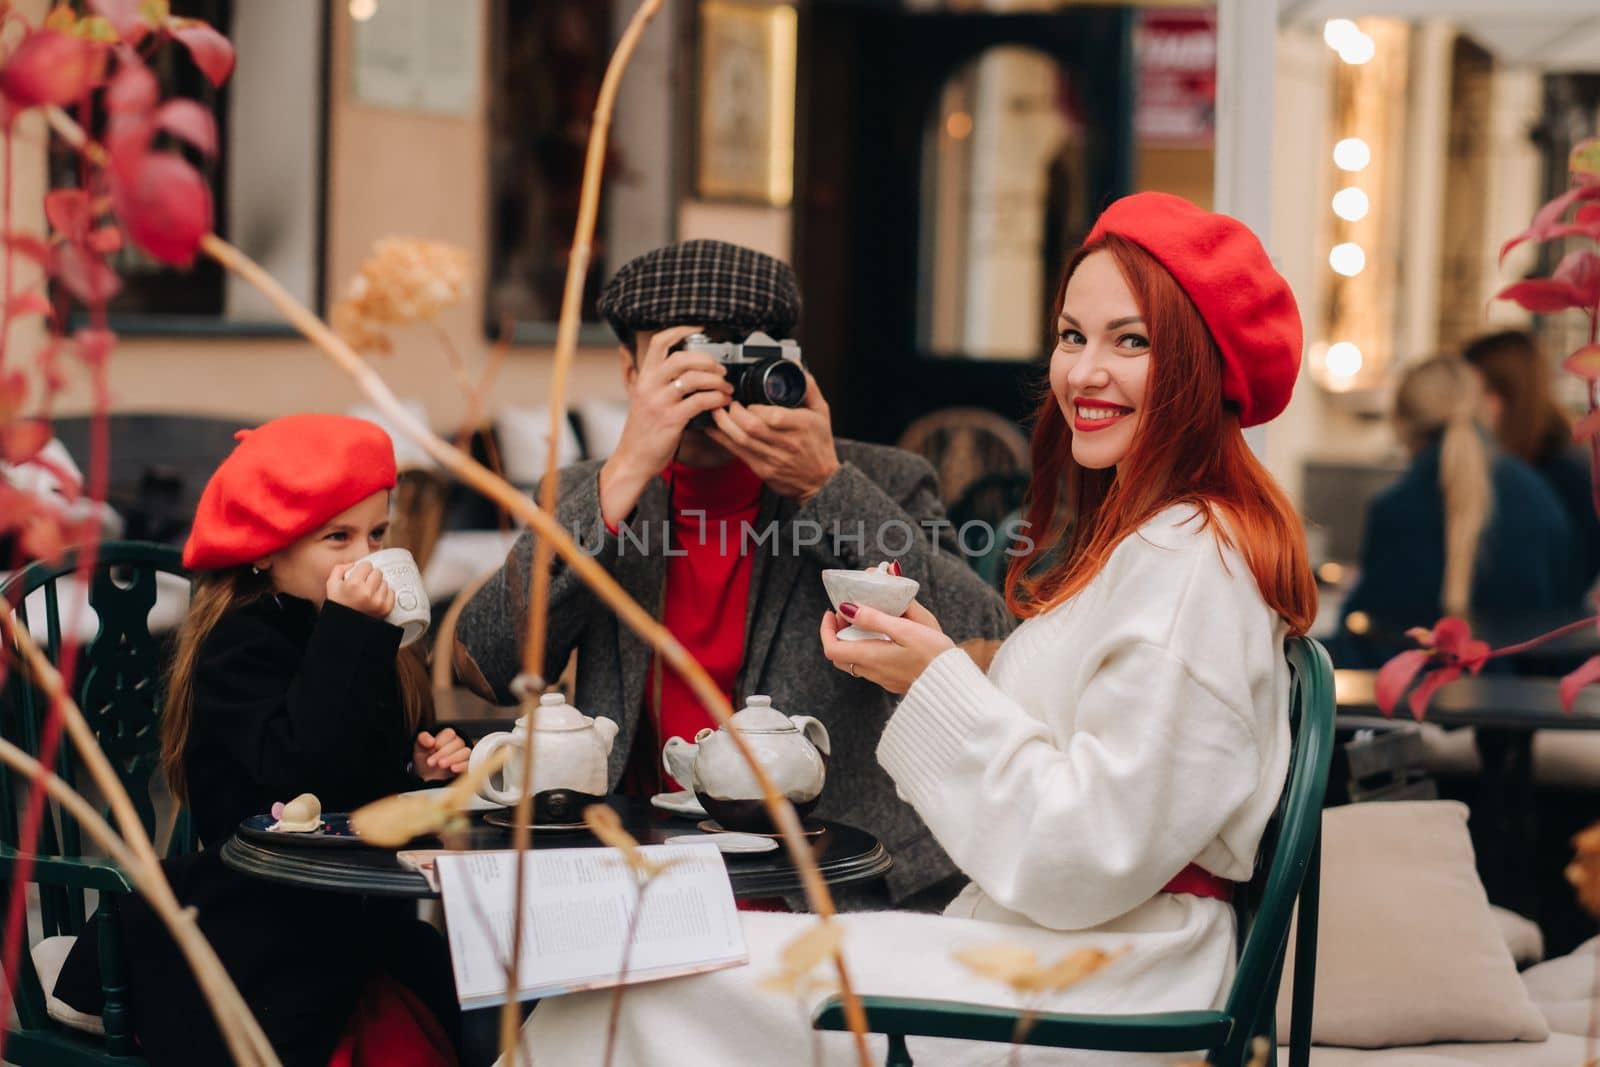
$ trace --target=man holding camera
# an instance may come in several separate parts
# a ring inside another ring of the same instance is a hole
[[[1013,624],[1001,598],[976,577],[953,548],[931,467],[912,453],[833,437],[827,404],[787,336],[800,315],[799,291],[789,265],[751,250],[717,241],[690,241],[653,251],[626,264],[601,293],[598,307],[618,336],[630,409],[618,445],[608,459],[578,463],[561,471],[557,519],[598,561],[704,665],[738,710],[751,694],[768,694],[779,710],[821,718],[833,739],[826,784],[816,814],[860,826],[879,838],[895,858],[887,883],[892,902],[926,903],[953,892],[954,867],[878,765],[873,751],[894,704],[882,688],[829,668],[817,636],[818,621],[830,607],[819,573],[826,568],[862,568],[888,559],[920,584],[919,596],[957,640],[1002,638]],[[620,723],[610,765],[612,788],[641,797],[677,788],[660,766],[664,741],[715,725],[682,680],[611,614],[558,557],[552,573],[545,665],[552,677],[577,649],[577,707]],[[531,536],[525,532],[502,567],[468,603],[459,623],[458,672],[509,702],[509,685],[520,670],[531,562]]]

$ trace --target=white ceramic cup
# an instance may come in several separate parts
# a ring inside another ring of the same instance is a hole
[[[915,580],[874,570],[824,569],[821,574],[825,589],[836,611],[843,601],[870,607],[896,617],[902,616],[918,592],[919,583]],[[839,640],[889,640],[887,635],[853,624],[837,632]]]
[[[385,618],[387,622],[402,629],[401,647],[406,647],[422,637],[426,633],[431,621],[431,609],[420,571],[411,553],[407,549],[394,547],[380,550],[365,557],[360,562],[367,562],[384,575],[385,580],[395,594],[395,606]]]

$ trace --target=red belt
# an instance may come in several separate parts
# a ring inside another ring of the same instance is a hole
[[[1234,889],[1234,883],[1209,872],[1195,864],[1191,863],[1163,887],[1163,893],[1186,894],[1215,899],[1226,902],[1231,901]]]

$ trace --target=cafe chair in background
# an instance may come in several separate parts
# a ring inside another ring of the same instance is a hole
[[[1024,1045],[1097,1050],[1180,1054],[1208,1048],[1208,1062],[1219,1067],[1243,1067],[1257,1035],[1276,1041],[1274,1017],[1291,924],[1298,903],[1288,1067],[1306,1067],[1309,1061],[1320,875],[1321,813],[1334,743],[1335,699],[1331,661],[1320,645],[1306,636],[1289,640],[1287,654],[1292,674],[1289,714],[1293,741],[1289,770],[1277,813],[1264,832],[1257,858],[1257,874],[1235,899],[1242,941],[1238,967],[1223,1009],[1117,1015],[1037,1014],[1025,1033]],[[1022,1010],[958,1002],[863,995],[868,1031],[889,1036],[887,1067],[906,1067],[913,1063],[905,1041],[912,1036],[1012,1043]],[[832,997],[813,1016],[814,1028],[848,1030],[841,999]],[[1275,1049],[1267,1062],[1278,1063]]]
[[[89,922],[100,922],[102,935],[111,930],[122,894],[133,892],[131,881],[112,861],[86,852],[82,829],[59,805],[48,801],[29,881],[37,887],[43,937],[22,954],[5,1049],[6,1062],[25,1067],[36,1064],[137,1064],[123,960],[118,936],[99,938],[104,1008],[98,1017],[76,1011],[52,995],[70,947]],[[156,804],[150,792],[159,768],[163,644],[150,619],[172,620],[174,593],[186,600],[188,578],[176,547],[140,542],[106,542],[99,546],[89,581],[87,602],[99,622],[78,655],[70,690],[158,847]],[[60,663],[64,629],[83,606],[73,576],[80,558],[71,549],[56,563],[34,563],[0,583],[1,610],[15,610],[53,663]],[[5,737],[36,757],[48,704],[8,650],[0,719]],[[0,767],[0,882],[14,884],[21,819],[30,783]],[[65,738],[55,768],[61,778],[97,803],[89,776]],[[166,854],[191,852],[196,846],[186,813],[177,810]]]
[[[954,407],[937,410],[918,418],[904,431],[897,443],[899,448],[921,455],[933,466],[938,477],[941,497],[947,509],[959,501],[970,486],[985,475],[1010,472],[1028,472],[1030,464],[1028,440],[1016,425],[996,412],[978,408]]]

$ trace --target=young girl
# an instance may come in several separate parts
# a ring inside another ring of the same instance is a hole
[[[1214,1008],[1224,1001],[1236,960],[1232,885],[1250,879],[1260,836],[1278,801],[1289,759],[1287,635],[1304,632],[1315,615],[1315,591],[1300,526],[1289,502],[1249,451],[1240,428],[1272,419],[1287,403],[1301,356],[1301,326],[1290,290],[1245,226],[1166,194],[1142,193],[1111,205],[1069,265],[1057,301],[1059,339],[1036,420],[1028,517],[1035,547],[1011,567],[1008,598],[1024,620],[984,671],[916,604],[902,619],[846,604],[821,620],[823,650],[835,666],[905,695],[876,748],[879,761],[970,882],[942,917],[894,913],[844,917],[844,949],[857,991],[1017,1005],[1004,987],[966,972],[952,953],[979,944],[1023,945],[1048,962],[1084,946],[1122,953],[1103,970],[1040,1003],[1042,1010],[1115,1013]],[[623,1002],[619,1064],[678,1062],[686,1048],[706,1063],[809,1064],[812,1036],[792,999],[758,991],[757,979],[777,969],[778,950],[815,920],[799,916],[744,915],[751,967],[633,988]],[[529,1049],[544,1062],[572,1062],[605,1031],[608,993],[546,1000],[528,1023]],[[912,1040],[917,1064],[996,1062],[995,1046]],[[1027,1063],[1170,1063],[1172,1058],[1030,1049]],[[887,642],[841,642],[835,634],[850,619],[889,635]],[[849,1035],[826,1034],[827,1062],[847,1062]]]
[[[382,546],[396,471],[392,442],[375,424],[342,416],[302,415],[282,418],[238,435],[240,442],[204,489],[183,561],[195,572],[193,600],[179,636],[162,726],[164,768],[172,790],[188,807],[205,851],[169,865],[179,896],[200,910],[201,923],[285,1064],[371,1061],[370,1044],[353,1046],[348,1025],[363,991],[361,1018],[370,1023],[375,1004],[388,1035],[410,1034],[407,1063],[453,1062],[449,1033],[458,1024],[447,959],[436,933],[393,902],[367,903],[359,896],[289,890],[230,871],[216,860],[217,852],[243,819],[310,791],[328,812],[348,811],[383,796],[448,778],[467,766],[468,747],[451,729],[430,733],[431,705],[421,660],[399,649],[401,631],[383,620],[396,599],[379,571],[359,560]],[[129,941],[154,947],[131,953],[137,1031],[150,1062],[225,1062],[209,1012],[199,1004],[170,943],[133,918]],[[426,1008],[381,975],[396,976],[426,1002]]]

